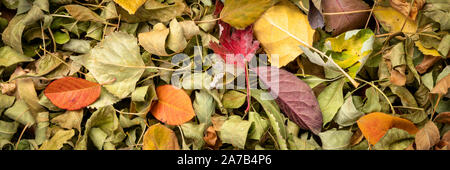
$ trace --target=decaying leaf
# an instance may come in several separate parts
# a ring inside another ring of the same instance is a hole
[[[423,128],[418,131],[415,137],[415,142],[417,150],[428,150],[435,145],[440,141],[440,136],[439,131],[436,125],[431,121],[428,121]]]
[[[385,30],[392,33],[399,32],[407,32],[412,33],[416,32],[417,28],[417,23],[414,21],[410,20],[405,16],[393,8],[392,7],[388,7],[376,6],[374,9],[374,13],[373,13],[376,18],[380,23]],[[404,28],[403,25],[404,21],[405,22],[406,22]]]
[[[406,131],[411,134],[416,134],[418,130],[414,124],[408,120],[383,113],[378,112],[374,112],[366,115],[360,118],[357,122],[358,126],[362,132],[364,136],[369,142],[370,144],[374,145],[384,136],[389,129],[396,128],[402,129]]]
[[[412,7],[410,1],[406,0],[390,0],[390,5],[395,9],[400,12],[404,15],[407,16],[413,20],[415,20],[417,15],[418,15],[418,11],[422,8],[425,3],[425,0],[416,0],[412,3]]]
[[[130,13],[128,14],[135,14],[135,12],[147,1],[145,0],[113,0],[122,7]]]

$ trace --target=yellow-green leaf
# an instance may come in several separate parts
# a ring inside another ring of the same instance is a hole
[[[159,123],[154,125],[153,125],[148,129],[143,138],[143,150],[180,150],[177,138],[174,132],[170,129],[163,125]]]
[[[276,3],[277,0],[229,0],[225,1],[223,10],[221,12],[220,16],[224,22],[225,22],[238,29],[244,29],[248,26],[255,22],[263,13],[265,11]]]
[[[436,49],[432,48],[425,48],[421,42],[420,41],[416,41],[415,44],[417,48],[418,46],[419,51],[420,51],[425,55],[429,55],[438,57],[441,56],[439,52]]]

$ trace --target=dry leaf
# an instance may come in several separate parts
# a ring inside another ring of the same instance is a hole
[[[431,121],[427,122],[424,127],[418,131],[415,138],[416,148],[418,150],[428,150],[439,142],[440,138],[439,130],[435,124]]]
[[[153,125],[148,129],[144,135],[143,140],[143,150],[180,150],[177,138],[174,132],[170,129],[163,125],[159,123],[154,125]]]
[[[56,106],[63,109],[72,110],[78,110],[87,106],[91,104],[97,100],[100,96],[101,88],[100,84],[88,81],[83,79],[70,77],[64,77],[66,78],[59,79],[55,81],[48,85],[44,92],[47,98]]]
[[[437,123],[441,123],[450,124],[450,112],[441,112],[443,113],[439,113],[435,118],[434,121],[439,122]]]
[[[135,12],[148,0],[114,0],[114,2],[116,2],[118,4],[123,8],[128,11],[129,14],[135,14]]]
[[[313,41],[313,37],[315,32],[310,26],[307,16],[302,13],[295,5],[287,1],[282,1],[282,2],[268,9],[254,25],[254,30],[256,37],[261,43],[269,57],[272,66],[283,67],[303,53],[303,51],[298,47],[303,44],[293,37],[297,37],[306,43],[311,46]]]
[[[403,31],[401,32],[415,33],[417,29],[417,23],[411,20],[410,20],[399,12],[391,7],[388,7],[376,6],[373,13],[378,22],[379,22],[386,31],[393,33]],[[403,24],[406,19],[406,23],[403,29],[402,28]]]
[[[151,111],[154,117],[161,121],[170,125],[180,125],[192,119],[195,115],[190,97],[186,93],[185,91],[174,86],[170,85],[165,85],[157,87],[156,91],[158,99],[158,103],[154,106],[153,106]]]
[[[448,93],[448,89],[450,88],[450,74],[446,76],[436,83],[435,87],[432,89],[430,93],[434,94],[445,95]]]
[[[254,23],[262,14],[266,10],[275,4],[278,0],[229,0],[224,2],[224,7],[220,14],[220,18],[225,22],[229,24],[238,29],[244,29],[248,26]]]
[[[170,30],[163,25],[165,24],[160,23],[156,24],[150,32],[140,33],[138,36],[139,40],[139,44],[147,51],[152,54],[158,55],[161,56],[169,56],[166,51],[165,48],[166,44],[166,40],[170,32]]]
[[[406,131],[411,134],[416,134],[418,130],[414,124],[409,120],[397,117],[383,113],[379,112],[375,112],[366,115],[360,118],[357,122],[358,126],[362,133],[369,143],[373,145],[377,143],[385,134],[389,129],[393,128],[397,128],[402,129]]]
[[[329,32],[332,32],[332,35],[338,35],[342,33],[350,30],[364,27],[369,16],[369,12],[365,12],[361,13],[346,14],[336,15],[325,15],[326,30]],[[364,1],[360,0],[322,0],[323,13],[334,13],[345,12],[371,9]]]
[[[398,11],[404,15],[407,16],[413,20],[415,20],[419,10],[422,8],[425,3],[425,0],[414,0],[412,7],[411,6],[411,1],[409,0],[390,0],[390,5]]]

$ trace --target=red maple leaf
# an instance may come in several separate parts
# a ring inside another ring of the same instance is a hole
[[[245,67],[246,63],[247,63],[255,56],[254,54],[259,47],[259,41],[253,39],[253,32],[252,25],[243,30],[237,30],[233,28],[228,24],[222,21],[218,21],[220,25],[223,29],[219,41],[220,45],[214,42],[210,42],[210,46],[216,54],[218,54],[224,59],[226,63],[231,64],[237,65],[239,67]]]

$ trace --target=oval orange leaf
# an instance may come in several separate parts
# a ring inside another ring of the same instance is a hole
[[[170,125],[180,125],[192,119],[195,115],[190,97],[186,93],[185,91],[174,86],[170,85],[165,85],[157,87],[156,92],[158,97],[158,101],[154,107],[153,106],[151,112],[154,117],[163,122]]]
[[[358,126],[362,133],[369,143],[373,145],[377,143],[385,134],[389,129],[393,128],[397,128],[402,129],[406,131],[411,134],[416,134],[418,130],[416,126],[409,120],[397,117],[387,114],[379,112],[375,112],[366,115],[360,118],[357,122]]]
[[[48,85],[44,91],[45,96],[56,106],[62,109],[73,110],[78,110],[83,108],[93,103],[99,98],[101,90],[101,85],[97,83],[92,82],[79,78],[69,77],[65,77],[54,81]]]

